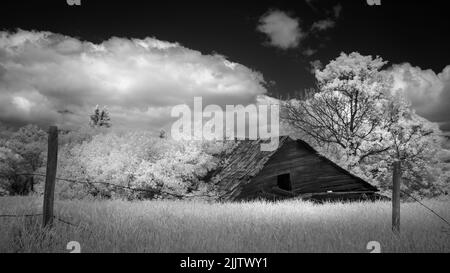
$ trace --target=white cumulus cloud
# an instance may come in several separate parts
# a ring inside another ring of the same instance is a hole
[[[113,124],[118,127],[138,127],[147,129],[162,126],[170,120],[170,109],[177,104],[192,104],[194,96],[201,96],[206,103],[225,104],[249,103],[255,101],[257,96],[266,92],[262,75],[241,64],[232,62],[219,55],[206,55],[178,44],[159,40],[154,38],[134,39],[113,37],[101,43],[97,44],[50,32],[25,31],[20,30],[16,32],[0,32],[0,122],[16,124],[35,123],[45,125],[51,123],[61,124],[69,126],[87,123],[88,115],[95,105],[107,105],[111,113]]]
[[[430,69],[426,70],[422,69],[419,67],[415,67],[408,63],[394,65],[390,70],[393,76],[394,82],[393,90],[400,90],[404,91],[406,95],[412,103],[412,107],[422,116],[432,121],[439,122],[443,130],[450,130],[450,65],[446,66],[441,73],[437,73]]]

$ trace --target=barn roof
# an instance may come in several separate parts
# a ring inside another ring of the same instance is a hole
[[[269,152],[267,151],[261,151],[261,144],[267,142],[261,139],[255,140],[244,140],[238,141],[238,143],[232,151],[222,158],[221,168],[219,168],[213,176],[213,180],[218,187],[223,196],[227,196],[232,195],[239,186],[247,183],[262,170],[271,157],[286,143],[290,141],[295,141],[313,154],[315,154],[331,165],[335,167],[340,171],[356,179],[360,182],[365,184],[374,191],[378,191],[378,189],[360,178],[352,174],[327,158],[317,152],[314,148],[304,141],[300,140],[294,140],[288,136],[280,136],[278,149]]]
[[[214,180],[219,181],[215,184],[219,186],[219,191],[228,193],[232,193],[237,187],[243,183],[247,183],[248,181],[262,170],[265,164],[278,150],[286,141],[290,139],[288,136],[281,136],[278,149],[271,151],[261,151],[261,144],[265,142],[261,139],[255,140],[245,140],[239,141],[235,148],[226,157],[222,159],[222,168],[220,168],[214,177]]]

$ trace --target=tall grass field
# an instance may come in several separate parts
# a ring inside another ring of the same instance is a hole
[[[272,252],[290,253],[307,252],[371,252],[367,248],[368,242],[375,241],[380,243],[382,252],[450,252],[450,230],[444,222],[416,203],[401,203],[401,233],[398,237],[391,232],[391,206],[390,202],[364,203],[338,203],[318,205],[303,201],[230,203],[217,203],[174,201],[143,201],[139,202],[117,201],[56,201],[55,206],[55,214],[58,218],[76,225],[72,226],[56,220],[52,229],[43,229],[41,225],[42,217],[10,218],[0,218],[0,252],[70,252],[66,248],[68,242],[75,241],[80,243],[82,252],[198,252],[202,253],[241,252],[267,253]],[[2,197],[0,201],[0,214],[25,214],[42,213],[42,199],[35,197]],[[447,219],[450,219],[450,203],[442,201],[429,201],[424,203]]]

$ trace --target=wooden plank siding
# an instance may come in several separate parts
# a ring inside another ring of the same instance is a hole
[[[313,148],[303,141],[286,138],[281,142],[279,149],[275,152],[268,155],[259,151],[259,146],[255,141],[240,145],[235,152],[235,156],[230,160],[230,164],[224,168],[224,180],[222,184],[223,187],[232,190],[228,198],[232,200],[243,200],[263,197],[266,196],[277,196],[281,198],[291,198],[302,194],[336,192],[361,192],[363,193],[379,191],[375,187],[360,178],[353,175],[317,153]],[[277,187],[277,179],[279,175],[287,174],[289,172],[292,189],[290,192],[283,191]],[[239,154],[241,155],[241,159],[237,158]]]

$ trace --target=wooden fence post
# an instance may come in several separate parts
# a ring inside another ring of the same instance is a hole
[[[49,226],[51,227],[53,223],[53,217],[54,195],[55,185],[57,166],[58,144],[58,130],[56,126],[50,126],[48,134],[48,149],[47,162],[46,177],[44,197],[43,212],[43,226],[45,227]]]
[[[401,162],[399,161],[394,161],[393,180],[392,201],[392,229],[394,233],[399,234],[400,232],[400,196],[401,174]]]

